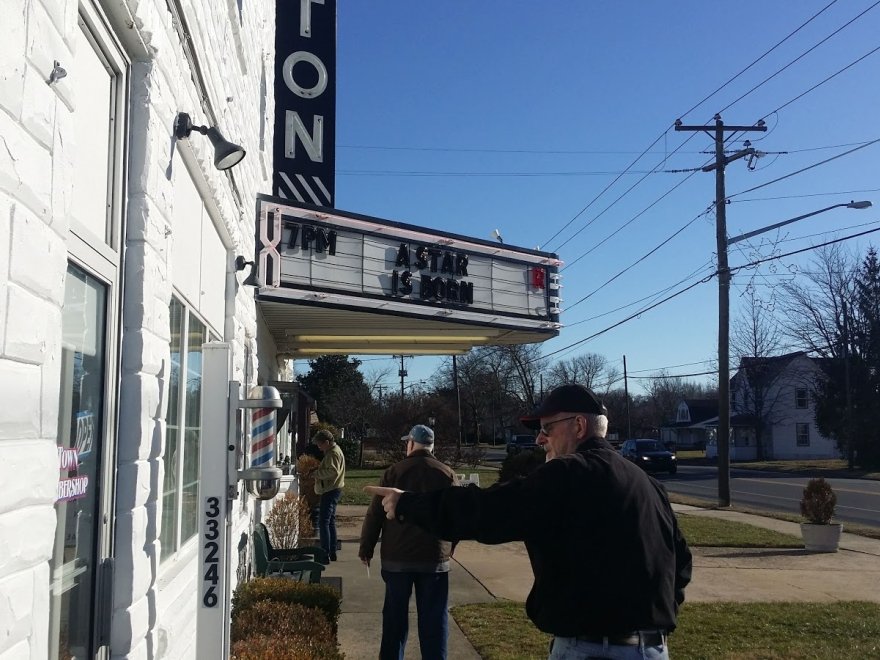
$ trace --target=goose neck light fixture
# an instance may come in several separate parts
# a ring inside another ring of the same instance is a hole
[[[219,170],[226,170],[235,166],[244,158],[246,151],[240,146],[226,140],[216,127],[198,126],[193,124],[189,114],[181,112],[175,117],[174,134],[177,139],[188,139],[192,131],[196,131],[208,137],[212,144],[215,152],[214,165]]]

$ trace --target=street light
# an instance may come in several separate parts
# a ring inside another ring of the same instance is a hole
[[[873,206],[870,201],[852,201],[834,205],[808,213],[718,242],[720,247],[718,276],[719,281],[719,417],[717,434],[719,502],[721,506],[730,506],[730,477],[729,450],[730,428],[729,357],[729,328],[730,324],[729,291],[731,274],[728,264],[728,247],[733,244],[806,218],[838,208],[863,209]]]
[[[733,237],[727,239],[727,246],[755,236],[781,227],[806,218],[837,208],[864,209],[871,207],[873,202],[864,200],[859,202],[854,201],[834,205],[789,219],[778,223]]]

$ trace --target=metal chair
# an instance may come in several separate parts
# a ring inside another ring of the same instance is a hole
[[[325,565],[329,565],[329,559],[327,553],[323,548],[316,546],[299,546],[295,548],[276,548],[272,546],[270,535],[266,526],[262,523],[257,523],[256,528],[261,530],[266,540],[269,558],[285,561],[308,560],[312,560]]]
[[[256,575],[260,577],[266,577],[277,574],[303,582],[320,583],[321,579],[321,574],[325,568],[324,564],[318,563],[312,559],[288,560],[273,558],[269,555],[268,536],[264,525],[257,525],[252,536],[254,549],[254,567]]]

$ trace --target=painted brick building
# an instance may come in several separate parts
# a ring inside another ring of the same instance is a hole
[[[194,658],[196,560],[193,457],[198,465],[199,342],[219,338],[234,345],[236,379],[250,384],[282,377],[271,337],[261,336],[252,289],[240,285],[232,264],[237,254],[253,254],[253,199],[270,188],[274,3],[233,0],[2,0],[4,35],[0,43],[0,381],[3,393],[0,426],[0,649],[1,659],[81,657]],[[189,140],[173,139],[175,116],[183,110],[198,124],[214,125],[249,154],[234,170],[217,171],[210,141],[194,132]],[[255,501],[236,508],[236,525],[245,527]]]

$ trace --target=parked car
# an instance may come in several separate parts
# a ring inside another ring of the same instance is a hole
[[[523,451],[530,451],[535,449],[538,447],[535,436],[527,434],[516,434],[518,435],[513,435],[507,443],[506,447],[508,455],[512,455],[517,454]]]
[[[633,439],[625,441],[620,450],[622,456],[628,460],[638,465],[647,471],[666,471],[674,475],[677,471],[677,463],[675,454],[667,450],[658,440],[650,439]]]

